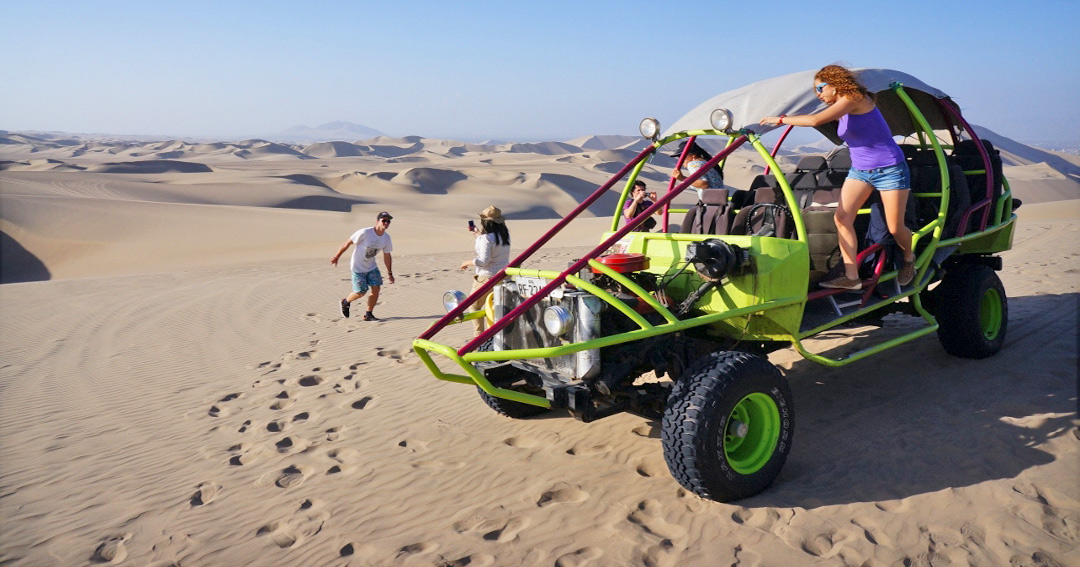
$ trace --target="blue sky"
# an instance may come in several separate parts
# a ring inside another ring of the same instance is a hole
[[[972,121],[1019,140],[1080,139],[1080,3],[1075,0],[964,0],[914,0],[883,2],[641,2],[637,1],[449,2],[197,1],[193,2],[0,0],[5,48],[0,73],[0,129],[232,137],[267,134],[295,125],[347,120],[394,134],[466,139],[563,140],[591,134],[635,134],[640,118],[651,114],[667,125],[705,99],[751,82],[833,63],[901,69],[951,94]]]

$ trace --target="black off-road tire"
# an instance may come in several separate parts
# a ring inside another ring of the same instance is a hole
[[[477,390],[485,404],[498,413],[504,416],[516,419],[520,419],[532,417],[548,412],[550,409],[496,397],[486,393],[478,387]]]
[[[794,417],[791,393],[786,380],[766,358],[742,352],[722,351],[712,353],[696,361],[671,391],[662,421],[662,440],[665,459],[673,477],[683,486],[701,497],[724,502],[745,498],[764,491],[778,475],[792,446]]]
[[[1007,297],[1001,281],[992,268],[979,264],[958,264],[948,270],[936,292],[935,313],[939,326],[938,337],[942,346],[949,354],[963,358],[980,359],[995,355],[1003,346],[1007,327],[1008,315]]]

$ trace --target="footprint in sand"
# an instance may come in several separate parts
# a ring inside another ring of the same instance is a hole
[[[656,462],[652,459],[648,458],[644,458],[639,461],[634,470],[641,476],[647,478],[662,477],[667,474],[666,466],[662,463]]]
[[[503,543],[515,540],[522,531],[529,527],[530,519],[523,517],[514,517],[507,520],[495,519],[488,519],[481,515],[477,515],[454,523],[451,529],[460,534],[470,533],[478,535],[481,539]]]
[[[274,484],[281,488],[290,488],[298,486],[302,483],[311,472],[310,468],[302,466],[292,465],[282,470]]]
[[[415,453],[426,452],[428,449],[429,442],[412,439],[406,439],[399,442],[397,446],[404,448],[411,450],[410,451]]]
[[[439,549],[439,544],[434,542],[422,542],[408,545],[401,547],[396,555],[396,559],[404,559],[413,556],[425,555],[428,554],[433,553]]]
[[[352,403],[350,407],[357,410],[362,410],[367,408],[371,405],[375,398],[370,396],[366,396]]]
[[[477,554],[465,556],[455,560],[447,560],[440,557],[440,563],[437,565],[448,567],[489,567],[495,563],[495,557],[485,554]]]
[[[809,537],[802,542],[801,547],[804,551],[811,555],[818,557],[822,557],[830,555],[835,546],[835,538],[836,534],[833,531],[824,533]]]
[[[359,460],[360,453],[354,449],[344,448],[342,449],[334,449],[327,452],[326,456],[337,463],[327,469],[327,474],[352,473],[356,468],[354,464]]]
[[[268,536],[279,548],[290,548],[297,544],[299,539],[287,522],[275,521],[260,527],[256,533],[257,537]]]
[[[231,410],[225,407],[217,405],[214,405],[209,409],[208,414],[212,417],[226,417],[231,415]]]
[[[222,487],[220,484],[213,482],[203,482],[198,485],[196,491],[190,499],[190,503],[192,507],[200,506],[211,503],[215,499]]]
[[[275,433],[279,433],[285,431],[289,427],[290,421],[286,418],[281,418],[270,422],[266,425],[266,430]]]
[[[662,507],[656,499],[648,499],[639,503],[638,508],[627,517],[628,521],[638,526],[645,532],[656,536],[662,539],[674,541],[684,539],[687,533],[685,528],[677,524],[668,523],[663,517]]]
[[[343,438],[346,427],[344,426],[338,426],[329,428],[325,431],[326,441],[337,441]]]
[[[246,444],[241,444],[229,449],[233,455],[229,460],[230,466],[240,466],[249,465],[255,462],[262,456],[264,449],[258,446],[250,447]]]
[[[112,536],[100,543],[93,553],[92,561],[102,563],[121,563],[127,558],[127,552],[125,544],[132,536],[132,533],[129,532],[122,535]]]
[[[306,387],[310,387],[317,386],[323,383],[325,379],[318,375],[310,375],[302,377],[299,381],[299,385]]]
[[[565,503],[576,503],[585,501],[589,498],[589,494],[578,487],[565,483],[560,482],[548,490],[542,493],[536,504],[539,507],[544,507],[556,504]]]
[[[603,556],[603,552],[600,548],[585,547],[559,557],[555,563],[555,567],[587,567]]]
[[[310,447],[311,443],[303,439],[286,436],[275,443],[275,446],[278,452],[284,454],[304,452],[306,450]]]
[[[275,401],[270,406],[270,410],[282,410],[287,408],[293,404],[295,400],[287,390],[283,390],[275,396]]]
[[[381,347],[376,347],[376,352],[377,356],[382,357],[386,357],[394,361],[399,363],[403,361],[403,357],[399,351],[393,350],[386,350]]]
[[[566,451],[567,454],[575,456],[602,455],[609,452],[612,450],[612,446],[607,444],[596,445],[584,444],[578,444]]]

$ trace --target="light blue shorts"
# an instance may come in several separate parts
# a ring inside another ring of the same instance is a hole
[[[869,184],[879,191],[902,190],[911,188],[910,172],[907,163],[893,166],[863,170],[854,168],[850,168],[847,178],[864,182]]]
[[[363,294],[367,292],[370,286],[381,286],[383,283],[381,272],[377,269],[364,273],[352,272],[352,288],[355,293],[359,294]]]

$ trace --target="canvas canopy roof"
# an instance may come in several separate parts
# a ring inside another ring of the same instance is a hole
[[[812,114],[827,108],[825,104],[818,100],[813,89],[813,80],[816,70],[811,70],[765,80],[714,96],[696,107],[678,120],[666,131],[665,135],[687,130],[711,129],[710,115],[716,108],[725,108],[731,111],[733,118],[733,130],[748,129],[760,135],[779,127],[757,124],[765,116]],[[953,105],[947,94],[906,73],[889,69],[869,69],[853,69],[864,86],[877,95],[876,102],[894,135],[908,136],[918,130],[906,107],[889,86],[894,82],[900,82],[934,129],[946,129],[950,125],[935,99],[941,99]],[[816,128],[836,144],[843,143],[836,134],[838,123],[834,121]]]

